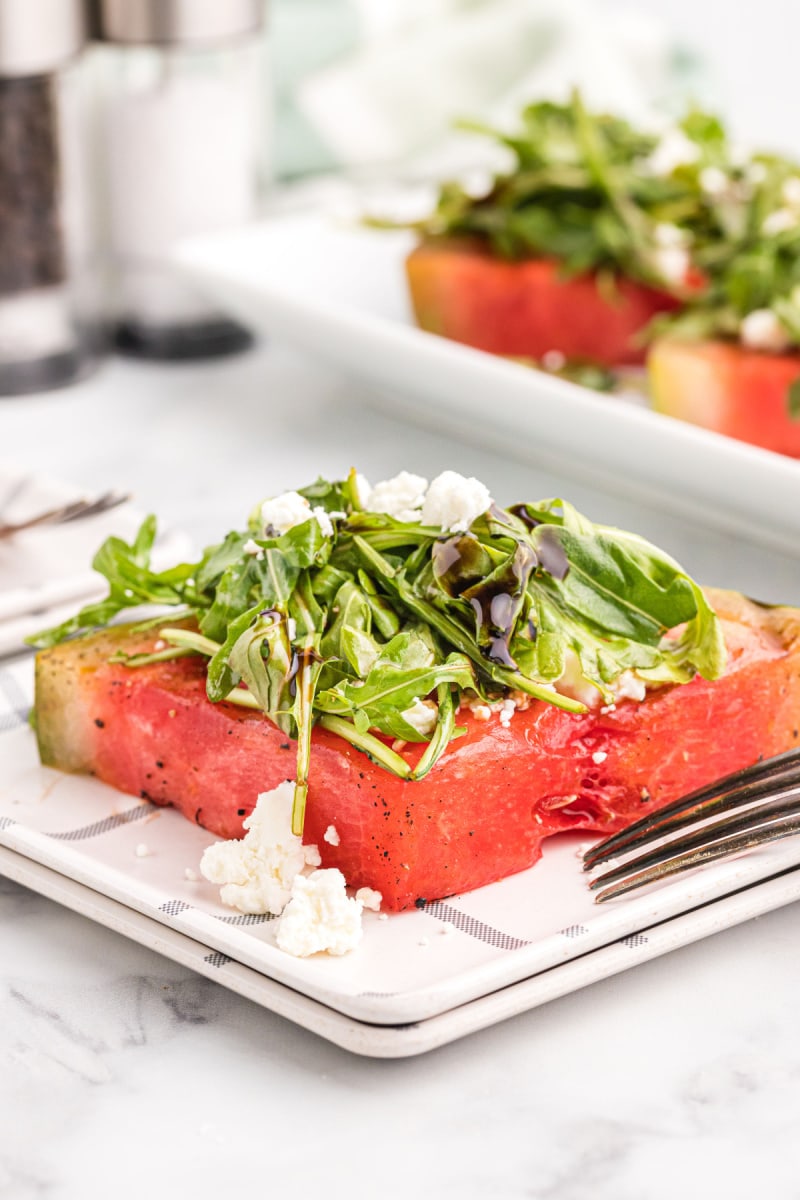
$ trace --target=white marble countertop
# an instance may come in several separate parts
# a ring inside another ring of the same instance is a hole
[[[788,907],[419,1058],[391,1061],[358,1058],[8,881],[0,879],[0,1196],[15,1200],[245,1195],[393,1198],[412,1192],[439,1200],[660,1200],[680,1196],[798,1198],[800,1045],[795,1004],[800,986],[800,906]],[[111,361],[93,378],[69,391],[0,402],[0,456],[95,489],[119,485],[202,544],[238,521],[257,497],[356,465],[375,480],[408,466],[431,476],[448,466],[481,477],[503,502],[563,492],[597,519],[630,526],[658,541],[701,578],[767,599],[800,602],[800,573],[795,562],[613,498],[417,428],[364,405],[361,387],[272,346],[226,362],[170,368]]]

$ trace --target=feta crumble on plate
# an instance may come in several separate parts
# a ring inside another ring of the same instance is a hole
[[[355,897],[348,897],[344,875],[336,868],[319,869],[321,858],[317,846],[304,845],[299,837],[290,831],[294,784],[288,780],[271,791],[262,793],[251,816],[243,823],[247,832],[243,839],[217,842],[205,851],[199,867],[207,880],[220,885],[222,902],[245,913],[281,916],[275,940],[281,950],[302,958],[319,952],[341,955],[357,947],[363,935],[361,916],[364,907],[377,911],[382,901],[381,893],[369,888],[360,888]],[[335,826],[329,826],[324,839],[334,846],[340,843]]]
[[[303,844],[301,838],[291,833],[291,814],[294,795],[294,782],[286,781],[271,791],[260,795],[254,811],[243,823],[247,833],[243,839],[218,842],[204,851],[200,867],[206,879],[221,886],[222,902],[245,913],[266,913],[279,916],[289,900],[295,879],[308,866],[319,866],[321,860],[318,847]]]
[[[347,897],[344,875],[337,868],[316,870],[308,876],[297,875],[292,886],[291,897],[282,914],[276,937],[278,947],[294,956],[306,957],[322,951],[339,957],[358,946],[363,934],[361,918],[363,905],[359,899]]]

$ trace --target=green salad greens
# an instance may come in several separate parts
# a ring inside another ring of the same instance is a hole
[[[402,779],[421,779],[462,731],[457,723],[459,704],[532,697],[576,713],[586,710],[559,682],[570,674],[612,704],[621,675],[632,672],[646,683],[682,683],[699,673],[713,679],[724,669],[725,653],[719,625],[699,586],[667,555],[633,534],[591,523],[563,499],[499,508],[480,483],[447,472],[432,484],[404,473],[397,480],[415,480],[420,495],[409,503],[385,502],[397,481],[371,488],[353,471],[345,481],[319,481],[256,507],[246,526],[206,550],[198,561],[155,573],[149,562],[157,525],[149,516],[131,544],[112,536],[97,553],[93,566],[109,581],[108,597],[83,608],[74,618],[30,640],[42,648],[109,624],[125,611],[147,605],[175,607],[173,620],[160,613],[137,627],[158,630],[153,653],[116,657],[132,668],[190,654],[207,658],[207,696],[262,710],[286,734],[297,740],[297,776],[293,826],[301,832],[308,780],[311,728],[317,724],[347,740]],[[428,500],[444,482],[445,495],[462,507],[434,520]],[[391,743],[398,741],[425,745],[413,767]]]
[[[536,102],[523,110],[518,131],[506,133],[471,122],[461,126],[493,139],[506,148],[511,163],[478,194],[458,182],[443,183],[434,212],[412,226],[423,238],[475,238],[498,256],[513,260],[546,255],[562,262],[565,274],[595,271],[613,294],[614,278],[622,276],[667,290],[680,301],[679,311],[656,319],[649,333],[673,332],[682,336],[737,338],[754,347],[771,350],[800,346],[800,164],[775,154],[746,153],[731,140],[720,120],[696,109],[674,124],[657,130],[638,128],[619,117],[588,112],[577,92],[567,103]]]

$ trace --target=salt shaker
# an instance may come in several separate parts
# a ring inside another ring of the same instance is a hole
[[[86,84],[81,53],[88,39],[83,0],[0,0],[0,395],[19,394],[67,384],[82,375],[95,362],[102,340],[98,313],[100,306],[100,277],[93,239],[94,224],[85,150]]]
[[[182,240],[248,223],[256,216],[265,163],[264,50],[263,46],[264,0],[97,0],[94,35],[103,43],[102,159],[105,176],[110,254],[114,269],[115,344],[122,352],[158,359],[196,358],[233,352],[249,344],[249,334],[195,290],[170,262],[170,254]]]

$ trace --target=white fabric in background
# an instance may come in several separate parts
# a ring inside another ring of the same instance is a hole
[[[357,0],[364,35],[358,48],[301,80],[295,96],[298,109],[341,168],[359,168],[406,162],[434,154],[433,162],[453,159],[471,163],[486,158],[489,149],[480,149],[481,139],[452,132],[453,121],[464,117],[512,126],[525,103],[542,98],[563,99],[577,84],[591,106],[609,109],[643,120],[675,90],[672,49],[659,21],[634,14],[614,14],[585,0],[455,0]]]

